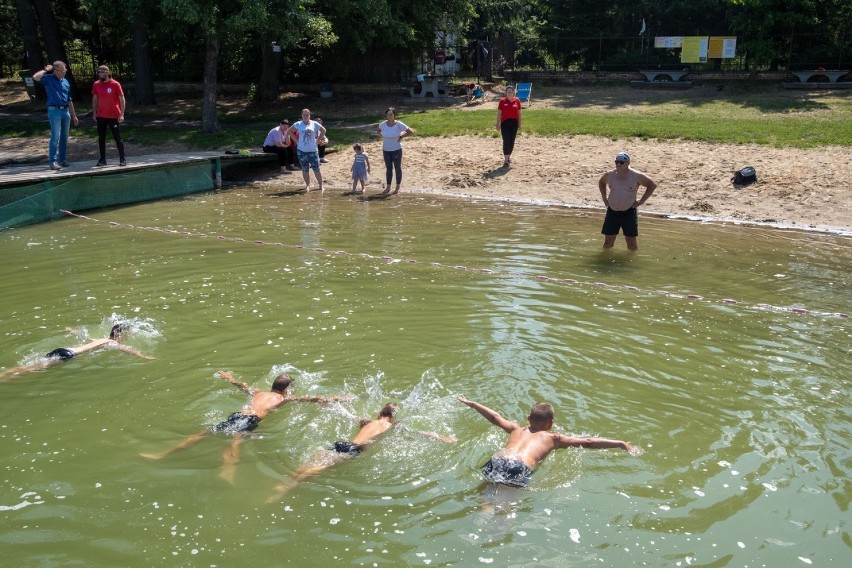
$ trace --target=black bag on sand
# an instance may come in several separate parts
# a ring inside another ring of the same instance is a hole
[[[731,179],[732,183],[737,186],[747,186],[757,181],[757,177],[755,167],[748,166],[734,173],[734,175]]]

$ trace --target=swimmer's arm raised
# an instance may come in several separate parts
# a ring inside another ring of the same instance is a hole
[[[617,448],[632,453],[634,452],[633,447],[626,441],[594,437],[573,437],[562,434],[555,434],[557,448],[577,447],[581,447],[593,449],[604,449]]]
[[[217,377],[221,378],[226,380],[238,388],[252,395],[261,390],[253,387],[252,387],[247,384],[237,380],[229,371],[220,370],[216,374]]]
[[[476,402],[467,399],[459,395],[458,400],[464,404],[472,408],[478,412],[490,422],[507,432],[510,433],[521,427],[516,423],[503,418],[500,414],[486,406]]]

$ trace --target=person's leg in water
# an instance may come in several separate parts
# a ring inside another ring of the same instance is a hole
[[[155,453],[141,453],[139,455],[148,459],[159,460],[164,458],[178,451],[191,447],[210,435],[212,432],[209,430],[205,430],[189,436],[175,446],[161,452]]]
[[[228,447],[224,452],[222,456],[222,465],[220,475],[221,478],[233,485],[234,483],[236,464],[239,460],[243,438],[241,434],[235,434],[231,442]]]

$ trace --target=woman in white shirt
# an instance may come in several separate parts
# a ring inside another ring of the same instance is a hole
[[[383,137],[382,151],[386,168],[386,187],[382,194],[386,194],[390,191],[394,168],[396,172],[396,184],[393,194],[399,193],[402,177],[402,152],[401,139],[414,133],[412,129],[395,118],[395,108],[391,107],[386,110],[387,120],[378,125],[375,131]]]

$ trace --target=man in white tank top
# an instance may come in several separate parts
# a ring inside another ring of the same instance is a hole
[[[625,151],[615,156],[615,169],[606,172],[599,180],[599,188],[603,202],[607,205],[607,210],[601,233],[605,235],[604,248],[608,249],[612,248],[620,230],[623,231],[628,249],[634,251],[638,249],[638,222],[637,207],[645,203],[657,187],[656,183],[643,173],[630,167],[630,156]],[[641,198],[637,198],[639,186],[644,186],[645,190]]]

